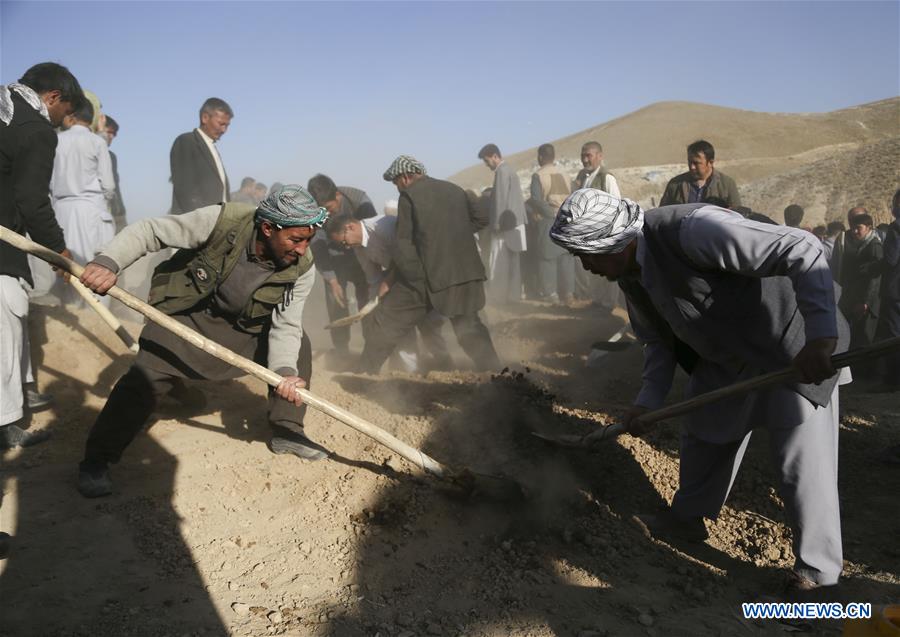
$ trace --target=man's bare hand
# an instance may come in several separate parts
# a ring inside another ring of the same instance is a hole
[[[343,289],[337,279],[330,279],[329,284],[331,289],[335,300],[342,309],[347,307]]]
[[[285,376],[276,388],[276,392],[278,396],[290,402],[299,407],[303,402],[301,396],[296,390],[306,388],[306,383],[303,379],[296,376]]]
[[[633,405],[626,413],[623,420],[623,425],[626,432],[635,437],[639,437],[648,432],[655,423],[645,423],[638,419],[650,411],[648,408],[636,405]]]
[[[94,263],[88,263],[85,268],[80,278],[80,282],[86,287],[96,293],[103,295],[117,283],[117,274],[104,266]]]
[[[836,371],[830,359],[835,350],[837,343],[837,338],[822,338],[807,342],[803,349],[797,354],[792,363],[793,367],[798,371],[801,382],[818,384],[834,375]]]
[[[384,297],[390,289],[390,284],[386,281],[382,281],[379,286],[377,294],[378,298]]]

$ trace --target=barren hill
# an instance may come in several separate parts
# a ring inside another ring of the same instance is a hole
[[[561,164],[570,171],[577,170],[580,147],[585,141],[596,140],[603,144],[606,163],[620,178],[625,195],[647,204],[658,198],[668,178],[685,169],[685,146],[696,139],[705,138],[716,146],[718,166],[737,180],[753,205],[763,210],[781,211],[786,196],[774,183],[755,185],[756,181],[783,175],[782,185],[788,182],[786,173],[794,174],[794,178],[815,179],[815,183],[793,184],[793,191],[799,195],[816,192],[819,187],[841,188],[842,178],[831,171],[853,169],[843,175],[853,174],[855,183],[846,185],[855,193],[796,202],[814,208],[816,216],[824,216],[825,208],[835,206],[840,210],[843,201],[872,200],[884,207],[884,193],[896,187],[883,184],[900,182],[900,170],[894,145],[882,142],[900,137],[900,98],[893,98],[827,113],[765,113],[685,102],[660,102],[597,126],[554,141]],[[492,174],[482,165],[474,165],[452,176],[451,180],[467,188],[482,188],[490,184]],[[535,166],[536,149],[532,148],[507,156],[507,160],[527,179]],[[867,160],[863,166],[854,165],[854,158]],[[801,170],[805,165],[818,164],[815,170]]]

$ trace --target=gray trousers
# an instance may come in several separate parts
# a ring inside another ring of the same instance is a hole
[[[793,533],[794,569],[803,576],[823,585],[836,584],[842,569],[842,547],[837,480],[838,466],[838,391],[836,387],[829,405],[818,409],[799,426],[787,428],[769,427],[770,449],[779,481],[779,493],[784,501],[786,514]],[[680,455],[680,486],[673,499],[672,511],[683,519],[702,517],[716,519],[731,489],[752,433],[748,432],[741,440],[723,444],[709,443],[686,432],[682,435]]]
[[[561,301],[573,296],[575,271],[575,265],[573,257],[567,253],[552,259],[540,259],[538,263],[541,285],[541,296],[545,297],[556,293]]]

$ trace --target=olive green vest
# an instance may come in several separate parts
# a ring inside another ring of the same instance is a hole
[[[209,238],[202,247],[195,249],[181,249],[154,270],[148,302],[166,315],[176,314],[192,308],[213,295],[221,282],[227,279],[256,230],[253,220],[256,205],[226,202]],[[312,250],[307,250],[303,257],[289,267],[275,270],[251,296],[237,320],[237,325],[246,332],[259,333],[270,320],[273,308],[280,303],[289,304],[293,286],[298,278],[310,269],[313,263]]]

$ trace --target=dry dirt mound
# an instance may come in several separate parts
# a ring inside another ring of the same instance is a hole
[[[447,463],[510,476],[528,485],[529,499],[496,498],[490,488],[474,495],[412,474],[412,467],[370,440],[313,411],[306,422],[309,435],[336,452],[332,459],[310,465],[265,449],[264,387],[250,379],[202,386],[210,403],[201,413],[181,413],[167,403],[113,471],[118,493],[101,501],[84,501],[74,490],[75,468],[88,430],[116,378],[127,368],[129,357],[108,330],[90,314],[34,309],[40,385],[58,397],[54,409],[33,415],[33,426],[52,426],[57,436],[40,448],[3,452],[0,528],[15,535],[12,555],[0,564],[0,636],[309,635],[407,637],[422,635],[537,636],[782,634],[776,622],[753,624],[739,618],[739,602],[778,588],[781,569],[792,562],[790,538],[770,472],[764,439],[754,440],[730,500],[706,545],[672,546],[645,538],[630,517],[668,501],[677,486],[677,426],[671,423],[643,440],[623,438],[592,454],[549,448],[528,432],[585,432],[619,415],[632,396],[641,370],[638,347],[609,355],[604,370],[583,368],[588,344],[616,332],[622,319],[591,308],[571,309],[524,303],[516,313],[488,312],[489,324],[510,371],[489,375],[465,371],[372,377],[328,369],[332,357],[318,355],[311,389]],[[900,527],[894,514],[900,470],[873,461],[874,453],[900,438],[898,401],[851,387],[845,392],[841,458],[848,600],[883,603],[900,598]],[[814,634],[840,634],[839,624],[819,623]],[[317,352],[327,343],[320,330],[311,330]]]

